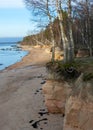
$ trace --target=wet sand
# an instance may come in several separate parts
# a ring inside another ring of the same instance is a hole
[[[22,61],[15,64],[0,72],[0,130],[36,130],[34,129],[41,130],[62,130],[63,118],[61,114],[52,114],[48,113],[47,109],[44,103],[44,96],[42,92],[42,86],[46,81],[47,74],[45,66],[46,62],[50,61],[51,57],[51,55],[49,51],[49,48],[43,47],[43,48],[36,46],[37,47],[32,47],[24,46],[23,49],[25,49],[29,51],[29,54],[22,59]]]

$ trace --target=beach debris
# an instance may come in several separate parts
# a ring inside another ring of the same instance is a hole
[[[49,119],[46,118],[42,118],[44,119],[38,120],[33,123],[33,120],[29,121],[30,124],[31,122],[31,126],[36,129],[37,129],[40,124],[38,124],[42,121],[45,121]],[[41,128],[39,129],[44,129],[42,128]],[[45,125],[45,122],[44,123]],[[47,123],[47,122],[46,121],[46,123]]]
[[[37,129],[40,125],[40,122],[43,121],[44,121],[44,124],[48,124],[47,123],[46,121],[49,119],[46,118],[42,118],[44,119],[35,120],[37,121],[31,120],[29,122],[33,128]],[[39,109],[41,110],[37,113],[41,116],[38,118],[40,118],[44,115],[46,114],[49,115],[49,111],[48,113],[45,109]],[[42,130],[44,128],[39,128]]]
[[[46,82],[47,81],[42,81],[41,84],[45,84]]]
[[[40,109],[40,111],[45,111],[45,109]]]
[[[40,93],[39,92],[43,89],[41,88],[39,90],[38,88],[34,94]]]
[[[39,112],[37,113],[41,115],[39,116],[43,116],[45,114],[49,114],[49,112]]]
[[[30,120],[29,123],[31,123],[35,120]]]
[[[38,78],[42,78],[42,74],[38,76],[36,77]]]
[[[33,94],[37,94],[39,91],[40,90],[35,90],[37,91]]]
[[[42,116],[46,114],[49,115],[49,112],[44,109],[40,109],[40,112],[37,113],[41,116]]]

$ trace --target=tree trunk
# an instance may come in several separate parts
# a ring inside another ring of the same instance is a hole
[[[69,36],[68,37],[70,38],[67,38],[67,37],[64,30],[63,20],[63,16],[61,6],[61,0],[56,0],[56,6],[59,20],[61,35],[63,43],[64,55],[64,60],[65,64],[67,62],[72,62],[74,59],[74,45],[72,32],[72,28],[71,15],[71,0],[68,0],[68,13],[69,23],[68,27],[69,25],[68,33],[69,31]]]
[[[48,3],[49,3],[49,0],[47,0],[46,6],[47,14],[48,18],[49,16],[50,26],[50,31],[51,35],[52,47],[52,59],[51,59],[53,63],[55,60],[55,42],[54,35],[52,27],[52,16],[50,15]]]
[[[69,30],[68,28],[69,34],[69,38],[68,51],[68,61],[71,62],[74,60],[74,44],[72,30],[72,25],[71,12],[71,0],[68,0],[68,22]]]
[[[63,19],[61,5],[61,0],[56,0],[56,7],[58,15],[59,22],[61,35],[62,40],[63,44],[64,56],[64,61],[65,63],[68,62],[68,40],[65,34],[63,24]]]
[[[86,0],[86,4],[87,16],[87,34],[88,32],[87,37],[88,35],[89,48],[90,56],[92,56],[92,48],[91,35],[91,30],[90,17],[90,13],[89,8],[90,4],[89,0]]]
[[[49,24],[51,24],[50,27],[51,36],[52,44],[52,59],[51,59],[53,63],[55,60],[55,45],[54,34],[52,28],[52,23]]]
[[[87,44],[89,51],[91,57],[92,55],[92,49],[91,36],[91,29],[90,25],[91,27],[90,22],[90,13],[89,9],[90,3],[89,5],[89,0],[86,0],[85,3],[85,7],[86,15],[85,19],[86,17],[85,23],[85,27],[86,31],[85,29],[86,33],[86,38]]]

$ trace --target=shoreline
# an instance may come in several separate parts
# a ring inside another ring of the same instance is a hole
[[[30,46],[26,45],[28,46],[25,45],[20,47],[22,48],[22,50],[28,51],[28,54],[23,57],[20,61],[13,64],[9,66],[2,70],[0,71],[3,71],[15,69],[24,67],[28,66],[41,65],[41,66],[47,64],[45,63],[51,60],[51,58],[50,47],[46,46],[48,47],[43,46],[45,47],[41,47],[37,45],[38,46]],[[41,56],[37,54],[41,53],[42,55]],[[45,56],[47,55],[45,53],[46,53],[50,56]],[[43,56],[44,58],[42,61]],[[38,56],[38,60],[37,58]],[[43,55],[44,54],[44,57]]]
[[[11,42],[9,46],[4,48],[3,46],[3,49],[0,50],[3,51],[1,50],[5,51],[0,54],[3,55],[4,55],[4,60],[2,56],[1,58],[2,60],[2,64],[1,62],[0,66],[1,64],[0,68],[0,72],[4,71],[5,70],[11,66],[17,63],[22,61],[23,58],[29,54],[28,48],[27,50],[23,50],[21,47],[17,46],[17,43],[16,43],[13,45],[11,45]],[[10,56],[5,57],[5,55],[9,55]],[[6,51],[9,50],[9,52]],[[12,55],[13,53],[13,57]]]
[[[18,61],[4,68],[0,70],[0,72],[2,72],[6,70],[10,70],[10,68],[12,69],[16,69],[14,68],[17,66],[15,65],[19,63],[22,62],[23,58],[27,56],[28,54],[29,56],[29,52],[26,52],[28,53],[24,56]],[[15,67],[13,67],[14,65]]]

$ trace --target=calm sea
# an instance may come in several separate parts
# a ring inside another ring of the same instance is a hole
[[[0,38],[0,70],[2,70],[11,65],[15,63],[20,61],[24,56],[28,54],[28,52],[26,51],[21,50],[20,46],[19,46],[18,42],[22,40],[22,38]]]

